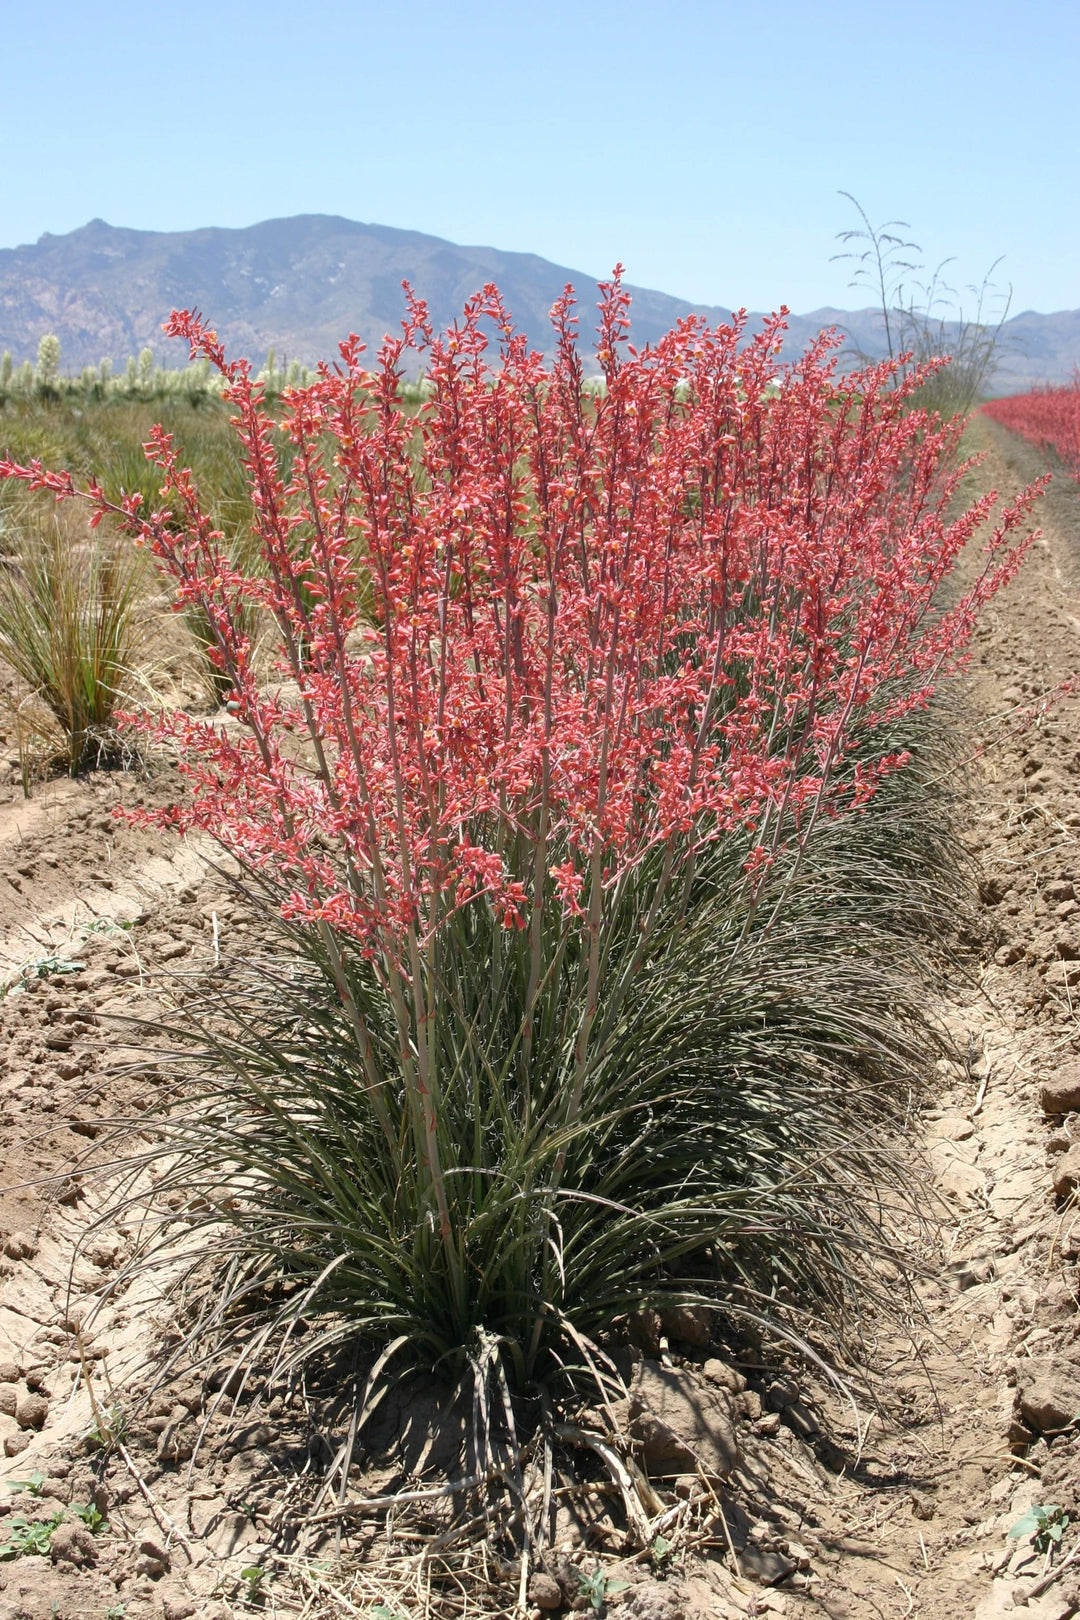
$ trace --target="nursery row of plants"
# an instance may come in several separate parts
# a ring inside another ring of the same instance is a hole
[[[1080,478],[1080,373],[1070,385],[1040,389],[1021,395],[1014,395],[990,401],[982,407],[988,416],[1042,448],[1053,452],[1069,472]]]
[[[144,346],[137,358],[130,354],[122,371],[115,372],[112,360],[104,357],[97,366],[86,366],[76,373],[66,373],[62,368],[62,349],[58,337],[48,333],[39,340],[36,364],[28,359],[16,365],[7,349],[0,356],[0,407],[9,402],[20,404],[31,400],[62,401],[80,408],[106,401],[151,400],[155,402],[221,400],[222,378],[204,361],[173,367],[157,364],[152,348]],[[286,388],[309,386],[314,370],[296,360],[279,363],[275,350],[271,348],[257,376],[267,395],[273,397]],[[402,380],[402,398],[415,404],[423,395],[422,382]]]
[[[152,348],[144,347],[137,357],[130,355],[123,370],[115,373],[111,358],[103,358],[97,366],[87,366],[74,375],[62,371],[62,349],[58,337],[48,333],[39,340],[36,363],[28,359],[16,365],[7,349],[0,356],[0,403],[37,399],[64,400],[83,405],[119,398],[167,399],[177,397],[198,399],[208,394],[219,395],[216,379],[208,366],[166,367],[156,364]],[[301,368],[296,365],[288,381],[301,381]]]
[[[240,892],[266,916],[264,954],[225,967],[205,1008],[189,997],[176,1036],[178,1084],[140,1120],[140,1164],[159,1158],[152,1199],[169,1211],[147,1253],[180,1265],[202,1307],[181,1354],[224,1354],[259,1375],[362,1350],[383,1382],[419,1366],[471,1383],[483,1413],[499,1388],[525,1430],[607,1365],[604,1358],[636,1312],[664,1304],[695,1305],[727,1332],[773,1333],[850,1368],[867,1301],[898,1309],[896,1203],[920,1200],[894,1150],[939,1045],[927,1013],[927,949],[954,921],[956,859],[946,787],[951,746],[940,689],[962,664],[982,608],[1021,564],[1032,493],[995,515],[991,497],[962,505],[959,421],[944,422],[917,404],[926,373],[890,361],[841,376],[827,338],[778,372],[779,320],[753,338],[691,318],[643,354],[627,349],[628,300],[618,280],[602,288],[596,355],[604,386],[588,389],[572,299],[555,305],[551,362],[531,350],[490,287],[441,335],[412,300],[403,333],[368,364],[354,339],[306,385],[269,393],[198,318],[182,311],[167,326],[220,381],[221,415],[172,401],[156,427],[134,401],[76,421],[46,401],[0,418],[0,480],[88,515],[102,556],[150,558],[178,614],[196,618],[230,718],[151,703],[111,673],[140,749],[169,751],[189,789],[161,825],[206,834],[238,864]],[[8,615],[0,639],[16,669],[26,632]],[[960,585],[958,558],[977,534],[980,564]],[[116,595],[100,562],[82,601]],[[4,565],[12,579],[29,577],[17,534]],[[403,401],[404,377],[426,375],[423,399]]]

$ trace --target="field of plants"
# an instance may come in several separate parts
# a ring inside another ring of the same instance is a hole
[[[994,400],[983,406],[985,413],[1007,428],[1042,448],[1053,452],[1059,459],[1064,468],[1075,476],[1080,477],[1080,378],[1072,386],[1046,389]]]
[[[893,360],[843,373],[830,339],[777,371],[778,321],[753,338],[691,319],[640,355],[626,345],[628,302],[617,278],[602,287],[595,354],[586,358],[570,296],[555,306],[552,361],[532,351],[489,286],[443,334],[411,297],[402,334],[371,358],[347,339],[334,366],[256,375],[187,311],[166,328],[191,346],[190,369],[64,379],[47,341],[29,373],[0,372],[0,912],[6,1166],[0,1192],[0,1618],[504,1615],[574,1610],[652,1620],[778,1614],[994,1617],[1016,1602],[1048,1620],[1074,1613],[1080,1392],[1070,1213],[1080,1173],[1069,1123],[1080,1097],[1075,699],[1069,696],[1080,503],[1069,479],[1045,483],[1042,446],[1077,467],[1076,391],[995,402],[970,421],[932,413],[934,371]]]
[[[177,369],[158,365],[149,346],[128,358],[123,373],[115,373],[108,358],[73,375],[62,370],[62,345],[54,335],[45,335],[38,344],[37,363],[27,360],[16,366],[9,350],[0,355],[0,405],[66,404],[77,410],[112,400],[183,400],[197,403],[221,398],[221,379],[205,361]],[[272,349],[258,377],[267,393],[274,396],[286,387],[308,386],[312,372],[296,361],[279,368]]]

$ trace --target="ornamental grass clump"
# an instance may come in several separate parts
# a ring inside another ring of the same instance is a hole
[[[938,809],[927,708],[941,678],[958,668],[981,607],[1020,565],[1027,497],[989,526],[980,571],[965,592],[942,592],[961,550],[992,515],[991,496],[953,517],[958,427],[908,407],[922,372],[899,383],[889,362],[840,378],[827,339],[778,371],[779,316],[759,336],[690,318],[642,354],[625,345],[629,302],[617,279],[602,288],[596,357],[604,387],[586,389],[570,290],[553,307],[554,359],[532,353],[489,286],[443,336],[409,293],[407,321],[367,371],[355,337],[309,387],[283,389],[275,424],[245,361],[228,361],[212,329],[185,311],[166,327],[220,371],[244,455],[260,559],[250,570],[233,561],[168,433],[155,431],[146,450],[161,475],[158,507],[85,489],[96,515],[114,512],[207,621],[234,715],[228,726],[175,713],[152,723],[173,744],[192,793],[168,824],[208,833],[239,865],[241,890],[266,913],[265,948],[184,1006],[191,1070],[160,1107],[157,1195],[170,1205],[158,1242],[212,1280],[192,1333],[223,1334],[254,1365],[277,1339],[284,1362],[357,1340],[392,1363],[460,1371],[497,1362],[519,1390],[594,1358],[598,1335],[647,1304],[697,1301],[840,1345],[854,1331],[850,1280],[866,1256],[896,1255],[892,1221],[905,1184],[888,1146],[924,1074],[929,1033],[911,968],[915,936],[947,903],[950,842]],[[261,690],[246,625],[253,604],[276,620],[283,682]],[[77,492],[70,476],[5,462],[0,472],[65,498]],[[422,367],[428,382],[420,410],[402,408],[402,377]],[[294,452],[284,474],[278,430]]]
[[[124,753],[114,713],[139,681],[139,661],[145,646],[145,561],[113,534],[91,536],[74,524],[60,522],[60,515],[30,507],[13,519],[8,553],[0,559],[0,656],[22,681],[30,698],[43,707],[61,734],[61,753],[70,776],[98,764],[114,762]]]

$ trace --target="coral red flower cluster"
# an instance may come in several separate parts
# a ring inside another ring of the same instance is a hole
[[[982,407],[985,414],[1044,449],[1054,450],[1071,474],[1080,480],[1080,373],[1069,386],[1044,388],[1025,394],[993,400]]]
[[[246,361],[227,361],[215,333],[191,312],[175,313],[166,329],[222,372],[248,472],[261,567],[246,574],[231,561],[168,434],[158,429],[146,451],[164,472],[161,510],[143,514],[136,496],[116,508],[93,483],[85,492],[98,517],[115,513],[174,581],[178,604],[200,602],[212,624],[220,667],[233,685],[233,722],[168,715],[154,724],[174,741],[195,792],[175,823],[207,830],[245,864],[285,884],[292,916],[328,922],[376,952],[429,938],[449,912],[483,893],[510,928],[553,895],[569,917],[594,908],[654,851],[675,859],[735,829],[751,838],[750,870],[767,866],[783,839],[805,837],[819,815],[866,802],[884,773],[904,762],[887,744],[892,720],[927,701],[941,675],[958,665],[982,604],[1019,566],[1028,497],[997,520],[974,584],[947,607],[939,588],[994,504],[990,496],[952,519],[957,428],[909,407],[921,373],[901,382],[890,363],[840,378],[827,337],[793,365],[777,366],[782,314],[747,342],[742,318],[714,329],[691,317],[644,353],[627,346],[628,300],[617,274],[600,292],[596,381],[585,376],[570,288],[553,308],[553,360],[532,351],[489,285],[442,336],[407,289],[408,318],[368,371],[354,337],[311,386],[284,392],[281,422],[272,421]],[[278,624],[283,682],[260,687],[246,631],[251,601],[262,605]],[[2,462],[0,474],[65,497],[77,493],[70,476]],[[418,414],[401,405],[401,378],[422,368],[428,395]]]

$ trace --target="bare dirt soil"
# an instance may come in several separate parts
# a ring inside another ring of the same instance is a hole
[[[990,1620],[1015,1612],[1046,1620],[1080,1613],[1080,1455],[1080,1208],[1080,699],[1066,695],[1043,714],[1040,700],[1075,672],[1080,641],[1080,492],[1059,478],[1042,504],[1043,538],[980,632],[962,703],[972,758],[961,819],[972,860],[971,917],[932,995],[961,1057],[941,1064],[937,1095],[907,1150],[927,1172],[926,1230],[898,1233],[924,1264],[910,1338],[867,1321],[867,1343],[882,1377],[883,1407],[857,1413],[805,1366],[725,1361],[674,1322],[636,1375],[662,1400],[678,1439],[681,1405],[730,1417],[738,1461],[708,1513],[692,1478],[667,1479],[665,1501],[693,1500],[697,1529],[686,1551],[630,1556],[608,1569],[607,1606],[630,1620],[695,1620],[769,1614],[853,1620]],[[101,1192],[77,1167],[109,1116],[144,1107],[153,1074],[133,1075],[124,1015],[152,1022],[184,976],[200,977],[251,928],[197,848],[131,829],[111,815],[117,803],[167,802],[178,789],[168,771],[52,782],[24,801],[11,760],[0,761],[0,966],[10,990],[0,1008],[0,1620],[221,1620],[244,1613],[413,1615],[423,1599],[333,1563],[334,1544],[274,1564],[270,1551],[289,1498],[332,1451],[344,1405],[302,1388],[279,1396],[232,1432],[197,1443],[209,1396],[200,1379],[181,1374],[121,1428],[120,1414],[147,1350],[172,1327],[171,1306],[140,1278],[80,1329],[137,1237],[122,1221],[97,1224]],[[593,1556],[623,1551],[602,1495],[593,1517],[564,1515],[558,1563],[535,1574],[527,1593],[532,1613],[591,1604],[579,1583]],[[1008,494],[1042,470],[1037,454],[984,420],[973,429],[988,458],[971,482]],[[1036,1504],[1073,1516],[1052,1559],[1012,1526]],[[367,1443],[369,1492],[401,1474],[381,1453],[411,1414],[399,1404]],[[455,1613],[509,1613],[515,1595],[493,1587],[461,1594]],[[242,1576],[261,1560],[268,1576]]]

